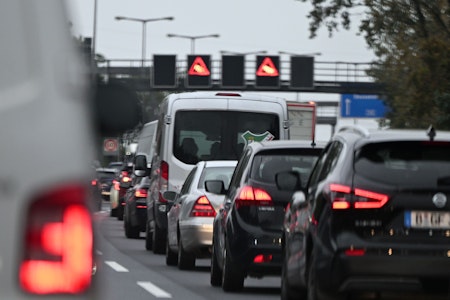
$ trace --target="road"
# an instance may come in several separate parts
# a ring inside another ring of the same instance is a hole
[[[97,237],[96,253],[97,257],[97,272],[94,278],[99,282],[99,300],[127,300],[172,299],[195,300],[209,299],[220,300],[265,300],[280,299],[280,277],[268,277],[260,279],[247,278],[244,283],[244,289],[237,293],[225,293],[221,288],[213,287],[209,283],[210,260],[206,259],[197,260],[195,269],[190,271],[182,271],[175,267],[166,265],[164,255],[157,255],[145,249],[144,232],[139,239],[126,239],[123,228],[123,222],[109,216],[109,203],[104,203],[101,211],[95,214]],[[386,293],[377,298],[372,295],[359,296],[351,299],[375,299],[392,300],[396,299],[413,300],[439,300],[450,299],[450,296],[410,294],[398,294]]]

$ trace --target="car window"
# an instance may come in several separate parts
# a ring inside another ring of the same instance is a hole
[[[401,186],[430,186],[441,185],[450,186],[450,143],[446,142],[387,142],[383,143],[372,143],[363,147],[357,152],[355,162],[355,174],[381,182],[386,182]]]
[[[197,167],[194,167],[188,175],[184,183],[180,192],[180,195],[184,195],[188,193],[189,193],[190,189],[191,186],[194,178],[197,171]]]
[[[343,148],[343,144],[341,142],[337,141],[331,145],[331,146],[328,154],[323,164],[323,166],[320,171],[320,174],[318,180],[319,182],[326,178],[329,173],[333,170],[337,163],[339,158],[339,156]]]
[[[234,170],[234,167],[208,167],[203,170],[202,174],[197,187],[200,189],[204,189],[205,187],[205,181],[208,180],[223,180],[225,189],[228,189],[229,183]]]

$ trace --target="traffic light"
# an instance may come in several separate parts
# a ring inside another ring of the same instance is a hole
[[[211,85],[211,74],[210,69],[211,65],[210,56],[208,55],[188,55],[187,83],[187,87],[200,87],[209,88]]]
[[[291,56],[291,66],[290,89],[314,89],[314,57],[308,56]]]
[[[222,87],[241,89],[241,88],[245,88],[244,71],[244,55],[222,55],[222,69],[221,67],[222,74],[222,78],[221,83]]]
[[[176,77],[176,55],[153,55],[153,62],[152,85],[153,87],[164,88],[173,88],[177,86]]]
[[[257,56],[256,73],[256,81],[255,88],[278,88],[280,85],[280,76],[279,67],[280,65],[279,60],[279,56]]]

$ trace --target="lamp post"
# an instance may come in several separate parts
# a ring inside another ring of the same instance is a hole
[[[170,21],[174,20],[174,17],[173,17],[151,18],[147,19],[136,18],[120,16],[116,16],[115,18],[117,21],[126,20],[130,21],[141,22],[142,24],[142,66],[143,68],[146,54],[146,24],[149,22],[159,21],[166,20]]]
[[[167,37],[171,38],[175,37],[189,39],[191,40],[191,54],[195,54],[195,42],[197,39],[208,38],[219,38],[220,36],[219,34],[201,35],[197,36],[193,36],[174,34],[167,34]]]

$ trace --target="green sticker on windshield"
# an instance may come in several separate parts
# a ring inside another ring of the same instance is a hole
[[[245,142],[245,146],[255,141],[258,142],[266,141],[270,141],[274,139],[274,135],[267,131],[265,133],[261,134],[255,134],[247,130],[247,131],[242,134],[241,136],[244,140]]]

